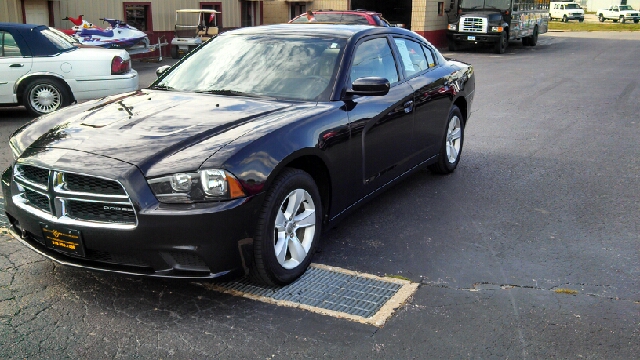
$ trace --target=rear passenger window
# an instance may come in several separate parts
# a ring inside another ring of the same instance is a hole
[[[402,62],[404,66],[407,77],[410,77],[429,68],[429,62],[420,44],[411,40],[402,38],[393,38],[399,51]]]
[[[6,32],[0,32],[0,57],[9,57],[22,56],[19,48],[15,40],[12,35]]]

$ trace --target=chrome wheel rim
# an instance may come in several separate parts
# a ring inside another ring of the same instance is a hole
[[[297,189],[288,194],[278,209],[275,221],[274,248],[276,257],[279,264],[286,269],[292,269],[296,267],[305,260],[311,247],[314,238],[316,227],[316,211],[314,202],[310,194],[303,189]]]
[[[446,150],[447,156],[449,163],[454,164],[457,160],[461,147],[462,135],[461,122],[459,116],[453,116],[450,120],[447,131],[446,140]]]
[[[43,113],[48,113],[53,111],[57,109],[61,106],[62,98],[60,91],[54,86],[50,84],[37,84],[31,91],[29,97],[29,101],[32,108],[38,112]]]

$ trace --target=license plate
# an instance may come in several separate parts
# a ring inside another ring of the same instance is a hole
[[[467,40],[474,41],[475,41],[475,36],[469,36],[468,35]]]
[[[62,228],[45,224],[41,224],[44,239],[47,247],[61,252],[83,257],[85,256],[84,248],[80,231]]]

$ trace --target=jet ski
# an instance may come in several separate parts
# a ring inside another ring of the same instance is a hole
[[[104,29],[96,26],[82,19],[82,14],[76,18],[67,17],[62,20],[70,20],[74,25],[71,29],[72,34],[82,45],[90,45],[108,48],[117,48],[126,49],[142,42],[148,44],[149,41],[145,33],[117,19],[100,18],[110,26]]]

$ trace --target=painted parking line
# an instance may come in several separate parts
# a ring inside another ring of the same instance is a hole
[[[406,302],[408,298],[414,294],[420,284],[401,279],[381,277],[373,275],[320,264],[312,264],[305,274],[293,283],[283,287],[263,287],[252,283],[245,279],[233,282],[223,283],[202,283],[203,287],[213,290],[281,306],[298,308],[317,313],[380,327],[392,316],[394,312]]]

